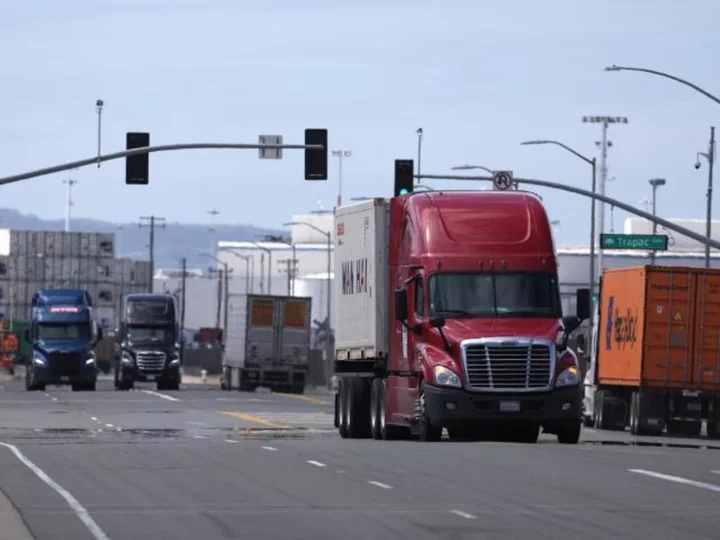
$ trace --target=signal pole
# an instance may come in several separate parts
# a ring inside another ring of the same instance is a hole
[[[140,217],[139,227],[148,226],[150,230],[149,243],[150,271],[150,276],[149,293],[153,292],[155,261],[154,257],[155,237],[155,228],[158,227],[165,228],[165,218],[152,215],[148,217]],[[148,223],[141,223],[144,221]]]
[[[66,209],[65,224],[65,232],[70,232],[72,209],[74,203],[72,198],[73,192],[73,186],[79,182],[71,177],[68,177],[68,179],[62,181],[68,186],[67,191]]]

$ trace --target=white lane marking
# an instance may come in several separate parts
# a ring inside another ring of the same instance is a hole
[[[146,389],[142,389],[141,392],[151,395],[153,395],[167,400],[176,402],[180,400],[176,398],[165,394],[164,394],[151,390]]]
[[[631,472],[669,481],[687,485],[720,493],[720,486],[696,481],[680,477],[668,475],[652,471],[640,469],[627,469]]]
[[[52,397],[51,400],[55,402],[59,401],[58,400],[58,398],[56,397]]]
[[[711,471],[711,473],[716,474],[720,474],[720,470],[715,470]]]
[[[450,510],[450,512],[460,517],[462,517],[466,519],[477,519],[477,517],[467,512],[460,510],[452,509],[454,510]]]
[[[308,460],[307,463],[318,467],[326,467],[327,465],[323,463],[316,461],[312,460]]]
[[[41,480],[59,494],[68,504],[80,520],[88,529],[92,535],[97,540],[111,540],[107,535],[92,518],[87,510],[75,499],[73,495],[57,483],[33,462],[29,459],[15,446],[11,444],[0,442],[0,445],[7,448],[26,466]]]
[[[99,421],[98,418],[97,418],[93,416],[94,417],[91,417],[92,420],[97,422]]]
[[[597,430],[593,428],[583,427],[583,431],[591,432],[592,433],[596,433],[597,431]]]
[[[196,435],[192,438],[197,439],[205,439],[208,437],[200,435]]]
[[[393,486],[381,482],[369,480],[368,483],[375,486],[385,489],[393,489]]]
[[[113,428],[115,426],[112,424],[107,424],[106,422],[105,426],[109,428]]]
[[[239,441],[229,439],[225,439],[225,442],[230,443],[238,443]]]
[[[270,451],[277,451],[277,448],[276,448],[269,446],[262,446],[262,449]]]

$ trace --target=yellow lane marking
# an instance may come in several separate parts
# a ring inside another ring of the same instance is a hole
[[[281,429],[289,429],[293,426],[278,424],[274,423],[260,417],[244,413],[237,412],[233,411],[220,411],[220,413],[229,416],[242,420],[262,425],[269,427]]]
[[[306,396],[286,393],[280,392],[272,392],[276,395],[280,395],[319,405],[327,405],[329,402],[322,400]]]

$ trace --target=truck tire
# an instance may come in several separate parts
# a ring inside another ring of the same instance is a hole
[[[354,377],[348,380],[349,384],[348,409],[348,438],[357,439],[361,439],[370,437],[370,420],[369,416],[370,406],[370,386],[367,378]]]
[[[348,438],[349,415],[348,406],[349,396],[348,385],[349,379],[344,378],[339,380],[338,385],[339,425],[338,430],[341,438]]]
[[[425,398],[423,390],[416,404],[416,415],[418,417],[418,425],[419,431],[418,436],[418,440],[422,442],[437,442],[442,439],[443,427],[433,424],[427,413],[425,406]],[[424,382],[420,384],[424,386]]]
[[[378,384],[378,396],[379,400],[378,409],[380,413],[379,419],[380,421],[379,427],[382,439],[387,441],[398,440],[407,440],[412,438],[408,427],[395,425],[387,423],[387,412],[386,379],[381,379]]]
[[[558,442],[561,444],[571,444],[573,445],[578,444],[581,434],[581,428],[582,424],[580,420],[573,420],[562,424],[558,430],[557,435]],[[537,436],[534,441],[537,442]]]
[[[372,439],[377,440],[382,439],[382,425],[384,422],[384,410],[381,411],[381,389],[382,381],[376,378],[372,380],[370,391],[370,413],[371,435]],[[381,413],[383,417],[381,420]]]

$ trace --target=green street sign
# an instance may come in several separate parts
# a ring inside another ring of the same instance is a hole
[[[600,234],[600,245],[602,249],[653,250],[667,250],[668,246],[668,235],[614,234]]]

